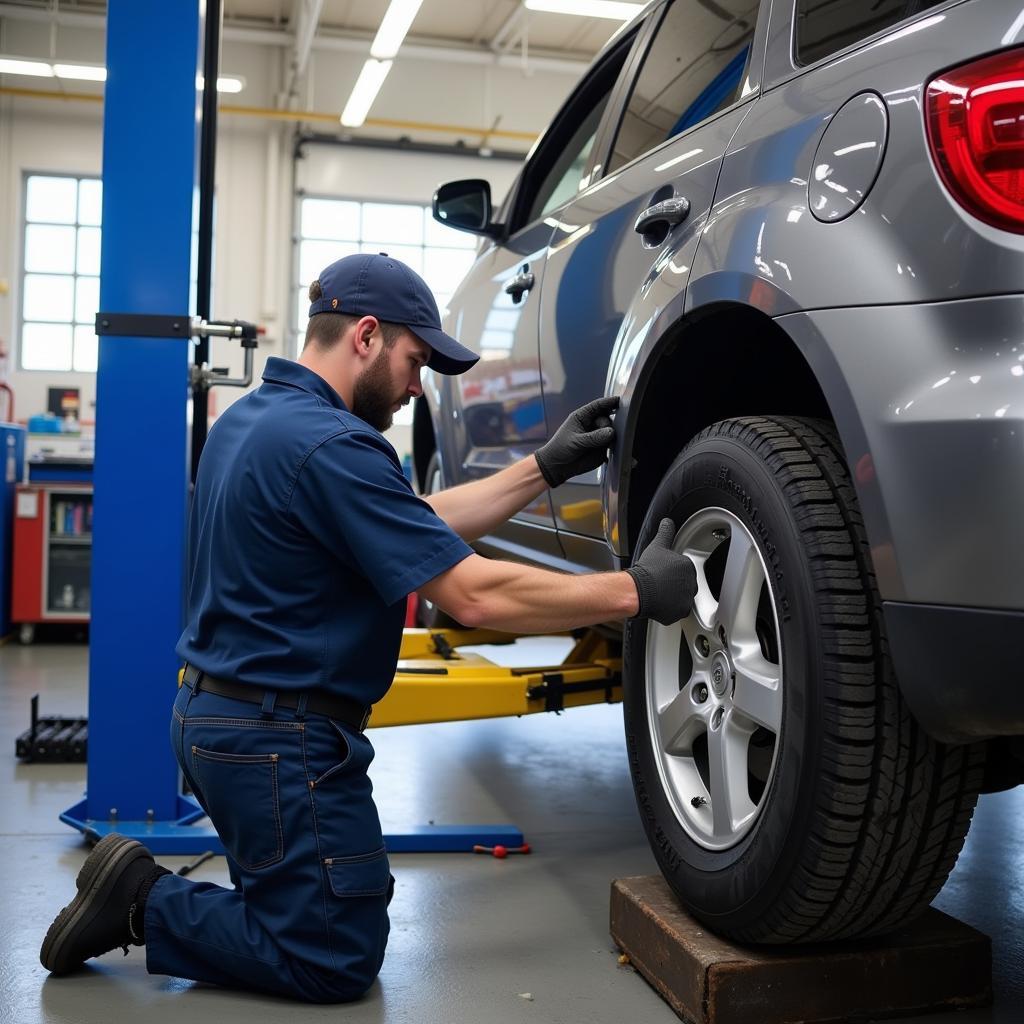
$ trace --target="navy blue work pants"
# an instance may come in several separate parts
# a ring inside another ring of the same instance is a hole
[[[367,770],[374,752],[366,737],[323,716],[276,708],[267,715],[259,705],[202,692],[180,687],[171,722],[171,743],[187,780],[212,821],[226,849],[234,890],[172,874],[162,877],[152,888],[144,914],[148,972],[324,1003],[347,1001],[362,996],[380,971],[389,931],[387,908],[393,885]]]

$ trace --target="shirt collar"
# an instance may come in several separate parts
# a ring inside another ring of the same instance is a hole
[[[295,387],[321,398],[340,410],[348,411],[343,399],[319,374],[295,361],[279,357],[269,357],[266,363],[262,377],[265,382]]]

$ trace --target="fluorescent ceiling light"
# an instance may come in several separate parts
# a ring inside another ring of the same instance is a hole
[[[53,70],[58,78],[91,81],[105,81],[107,76],[106,68],[102,66],[92,65],[66,64],[58,63],[53,65]]]
[[[366,61],[341,116],[341,123],[348,127],[361,127],[378,93],[392,66],[392,60],[381,61],[371,58]]]
[[[53,77],[53,70],[50,64],[39,61],[1,57],[0,62],[0,73],[38,77]]]
[[[524,5],[527,9],[552,13],[566,14],[626,21],[638,14],[645,7],[642,3],[620,2],[616,0],[524,0]]]
[[[397,53],[422,3],[422,0],[391,0],[371,47],[371,57],[382,60],[393,58]]]
[[[220,93],[237,93],[241,92],[245,84],[244,78],[237,76],[219,76],[217,80],[217,91]],[[204,77],[201,73],[196,75],[196,88],[201,91],[204,87]]]

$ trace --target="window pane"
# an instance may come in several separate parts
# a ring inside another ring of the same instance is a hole
[[[551,168],[534,196],[527,222],[531,223],[568,201],[577,193],[596,134],[597,128],[610,95],[605,94],[584,119]]]
[[[307,288],[299,288],[297,295],[296,318],[296,327],[299,333],[299,347],[301,348],[308,320],[308,313],[309,305]]]
[[[342,257],[358,253],[360,248],[353,242],[321,241],[303,241],[300,246],[299,283],[308,287],[309,283],[317,279],[320,273],[329,265]],[[308,295],[305,303],[308,307]]]
[[[308,238],[355,240],[359,239],[359,204],[355,202],[317,199],[303,199],[301,206],[301,236]]]
[[[27,321],[49,321],[68,322],[72,320],[74,289],[74,278],[61,276],[25,275],[24,282],[23,317]]]
[[[95,372],[97,367],[98,339],[94,331],[94,326],[78,326],[74,328],[73,369],[77,371],[90,372]]]
[[[423,239],[423,225],[422,206],[373,203],[364,203],[363,207],[362,240],[367,241],[385,243],[404,243],[410,245],[420,245]]]
[[[30,224],[26,227],[25,244],[25,268],[26,272],[51,273],[73,273],[75,263],[75,227]]]
[[[75,322],[81,324],[95,325],[95,317],[99,307],[99,278],[89,277],[84,277],[77,279],[75,305]]]
[[[427,248],[425,255],[423,276],[434,293],[452,294],[473,265],[476,255],[474,251]]]
[[[26,216],[28,221],[38,221],[52,223],[75,223],[77,200],[77,181],[73,178],[30,176],[27,183]]]
[[[88,275],[98,275],[100,271],[100,261],[101,229],[94,227],[79,228],[78,235],[77,260],[77,273]]]
[[[467,232],[457,230],[435,220],[429,207],[424,210],[424,242],[429,246],[440,246],[464,249],[475,249],[479,241],[478,237]]]
[[[904,19],[936,5],[944,0],[877,0],[869,4],[859,0],[798,0],[796,11],[797,39],[797,59],[799,64],[809,64],[885,29]]]
[[[746,58],[755,25],[759,5],[748,0],[719,0],[711,6],[677,0],[668,10],[646,57],[621,123],[609,165],[610,172],[736,101],[741,85]]]
[[[22,365],[25,369],[38,370],[70,370],[72,366],[72,330],[70,325],[65,325],[34,323],[24,323],[22,331]]]
[[[98,179],[86,179],[79,182],[78,222],[82,224],[99,226],[101,222],[102,182]]]
[[[388,244],[383,247],[381,242],[364,242],[360,250],[365,253],[384,253],[404,263],[417,273],[422,275],[423,259],[423,249],[419,246],[409,246]]]

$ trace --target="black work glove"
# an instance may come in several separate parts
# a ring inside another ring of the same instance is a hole
[[[610,417],[618,407],[620,399],[616,396],[597,399],[578,409],[569,416],[550,439],[534,453],[540,470],[549,487],[556,487],[572,477],[597,468],[607,460],[609,447],[614,441],[615,433]]]
[[[661,521],[658,531],[633,566],[624,570],[632,576],[637,588],[639,599],[638,617],[652,618],[664,625],[669,625],[690,614],[697,591],[696,567],[690,558],[671,549],[676,530],[673,519],[666,518]]]

